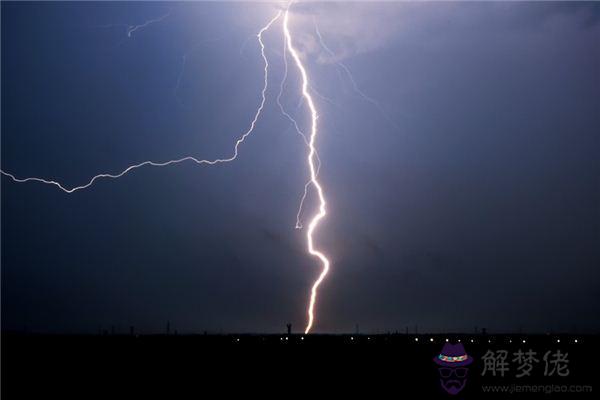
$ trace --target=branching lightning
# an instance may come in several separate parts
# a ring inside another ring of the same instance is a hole
[[[297,215],[296,228],[302,228],[301,216],[304,203],[310,188],[314,188],[318,198],[318,211],[310,218],[306,235],[308,253],[319,260],[322,268],[310,291],[310,298],[307,310],[307,324],[305,328],[305,333],[310,333],[315,320],[315,312],[318,290],[330,270],[330,261],[322,251],[315,247],[314,236],[319,225],[326,215],[326,202],[323,188],[318,179],[319,171],[321,164],[316,147],[316,142],[318,134],[318,112],[311,93],[327,101],[331,101],[311,87],[306,69],[297,50],[294,46],[292,36],[289,28],[290,8],[294,0],[290,0],[285,11],[281,10],[256,34],[260,47],[260,51],[264,64],[263,86],[261,92],[261,100],[248,129],[236,140],[232,155],[224,158],[208,159],[201,159],[191,156],[160,162],[150,160],[131,165],[117,173],[103,173],[93,176],[87,183],[77,186],[69,187],[56,180],[37,177],[21,178],[0,168],[0,173],[18,183],[36,182],[54,186],[66,193],[70,194],[77,191],[90,188],[96,182],[103,179],[117,179],[139,168],[147,166],[164,167],[185,162],[193,162],[199,165],[212,165],[234,161],[238,155],[239,147],[254,130],[265,105],[269,79],[269,64],[265,51],[265,45],[263,41],[263,34],[283,15],[284,56],[285,70],[279,93],[276,100],[281,112],[293,125],[296,131],[302,138],[308,150],[307,161],[310,176],[304,187],[304,192],[301,199]],[[288,52],[292,58],[301,76],[301,97],[308,107],[310,114],[310,134],[305,134],[300,128],[296,120],[286,111],[281,102],[288,74],[288,67],[287,56]],[[131,38],[134,33],[150,25],[161,21],[169,16],[171,11],[166,14],[139,25],[125,25],[127,37]],[[183,63],[181,72],[178,77],[175,89],[176,94],[182,78],[188,53],[183,56]],[[321,38],[322,45],[326,48]]]
[[[289,14],[291,2],[284,14],[283,25],[284,36],[287,44],[287,48],[295,62],[302,78],[302,93],[310,110],[311,120],[311,124],[309,144],[309,153],[307,159],[310,171],[310,182],[317,192],[319,201],[319,208],[317,212],[310,221],[306,235],[308,246],[308,252],[319,259],[322,265],[322,269],[320,274],[312,286],[308,310],[308,321],[305,329],[305,333],[309,333],[314,323],[314,311],[319,287],[328,273],[330,268],[330,262],[323,252],[315,248],[314,243],[313,235],[320,222],[326,215],[326,202],[323,189],[318,179],[316,162],[316,151],[315,144],[318,133],[318,129],[317,125],[318,115],[313,99],[309,90],[309,82],[308,75],[298,53],[294,47],[289,28]]]
[[[114,179],[120,178],[130,172],[139,168],[146,166],[163,167],[184,162],[190,161],[200,165],[206,164],[211,165],[230,162],[237,158],[239,147],[244,141],[253,131],[265,105],[266,99],[266,93],[268,86],[268,72],[269,64],[265,52],[265,47],[262,36],[264,32],[268,30],[275,21],[281,17],[281,10],[277,15],[270,20],[256,35],[261,48],[261,55],[264,62],[264,82],[261,94],[261,99],[260,103],[248,129],[237,140],[234,147],[233,155],[226,158],[219,158],[211,160],[197,158],[192,156],[188,156],[163,162],[147,161],[131,165],[120,172],[115,174],[107,173],[102,173],[94,176],[85,184],[69,188],[57,181],[37,177],[19,178],[12,174],[0,169],[0,173],[19,183],[32,182],[38,182],[55,186],[67,193],[71,193],[91,187],[97,180],[105,178]]]

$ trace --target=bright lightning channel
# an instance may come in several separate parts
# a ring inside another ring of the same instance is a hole
[[[308,252],[319,259],[322,265],[322,270],[316,281],[312,285],[308,310],[308,321],[305,330],[305,334],[309,333],[314,323],[314,311],[319,287],[329,272],[330,266],[330,262],[323,252],[315,248],[314,243],[313,235],[320,222],[326,215],[326,202],[323,189],[318,179],[316,161],[316,152],[315,143],[318,133],[317,121],[318,115],[314,102],[309,90],[309,82],[308,75],[298,53],[294,47],[289,28],[289,14],[291,1],[284,13],[283,26],[283,30],[287,45],[287,49],[294,60],[302,78],[302,94],[305,99],[310,111],[311,119],[311,126],[309,140],[309,153],[307,159],[310,172],[310,182],[317,192],[319,200],[319,210],[310,221],[306,235],[308,247]]]
[[[284,66],[284,72],[282,80],[280,84],[280,90],[276,99],[276,101],[282,114],[291,122],[296,132],[303,140],[308,149],[310,148],[309,141],[304,132],[300,128],[297,122],[285,109],[281,102],[281,98],[284,92],[288,74],[287,47],[287,41],[284,40],[283,56]],[[309,179],[305,184],[303,194],[300,201],[296,215],[296,220],[295,229],[303,229],[301,217],[303,210],[304,203],[307,197],[309,188],[313,182]],[[315,153],[317,160],[317,176],[321,164],[318,153]]]
[[[227,158],[219,158],[211,160],[203,159],[198,159],[192,156],[189,156],[164,162],[146,161],[136,164],[131,165],[117,174],[104,173],[93,176],[88,183],[82,185],[69,188],[57,181],[37,177],[19,178],[12,174],[0,169],[0,173],[10,178],[15,182],[21,183],[30,182],[38,182],[55,186],[68,194],[91,187],[97,180],[104,178],[115,179],[119,178],[136,169],[146,166],[163,167],[188,161],[201,165],[205,164],[210,165],[231,162],[237,158],[239,147],[244,141],[253,131],[265,105],[266,99],[266,93],[268,86],[268,72],[269,64],[265,52],[265,47],[262,36],[264,32],[268,30],[274,22],[280,18],[282,11],[279,11],[256,35],[261,48],[261,55],[264,62],[264,82],[261,94],[261,102],[247,131],[236,140],[233,155]]]

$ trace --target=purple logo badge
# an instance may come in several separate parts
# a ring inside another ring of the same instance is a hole
[[[466,354],[464,347],[461,343],[455,344],[445,343],[440,354],[436,356],[433,360],[438,366],[438,371],[440,375],[440,383],[442,388],[451,395],[455,395],[462,391],[465,386],[468,374],[468,367],[473,361],[472,357]]]

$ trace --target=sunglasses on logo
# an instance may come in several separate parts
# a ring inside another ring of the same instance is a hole
[[[444,378],[449,378],[453,376],[457,377],[458,378],[464,378],[467,376],[468,372],[468,368],[438,368],[441,377]]]

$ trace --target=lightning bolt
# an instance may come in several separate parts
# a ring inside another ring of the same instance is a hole
[[[306,234],[308,253],[314,257],[318,258],[322,267],[321,271],[311,288],[309,305],[307,311],[308,320],[304,333],[309,333],[313,327],[318,290],[330,270],[330,262],[323,252],[316,248],[313,237],[321,221],[327,215],[326,208],[326,202],[323,189],[318,179],[318,175],[321,164],[316,147],[316,141],[318,134],[318,114],[311,92],[328,101],[310,86],[307,72],[297,51],[294,47],[292,36],[289,29],[290,9],[295,0],[291,0],[284,12],[280,10],[256,35],[260,46],[261,56],[264,62],[264,74],[263,87],[261,91],[261,100],[248,129],[236,140],[232,155],[226,158],[206,159],[201,159],[191,156],[160,162],[150,160],[131,165],[117,173],[102,173],[94,176],[85,184],[69,188],[58,181],[37,177],[20,178],[0,168],[0,173],[18,183],[37,182],[55,186],[66,193],[70,193],[89,188],[97,181],[101,179],[118,179],[132,171],[146,166],[161,167],[187,162],[193,162],[199,165],[212,165],[231,162],[237,158],[240,146],[253,131],[265,105],[268,86],[269,63],[265,53],[265,45],[263,41],[263,34],[283,15],[284,52],[285,72],[277,98],[277,102],[283,115],[290,120],[298,134],[303,138],[308,150],[307,163],[311,178],[306,182],[297,215],[296,228],[302,228],[300,217],[309,188],[313,187],[317,193],[319,202],[318,211],[310,220]],[[294,118],[286,112],[280,100],[283,93],[288,73],[287,52],[291,55],[302,78],[301,90],[303,99],[308,106],[311,118],[310,132],[308,136],[302,131]],[[159,22],[170,15],[170,11],[166,15],[146,22],[140,25],[128,26],[126,36],[131,37],[133,33],[153,23]],[[182,72],[177,80],[177,88],[181,79]],[[185,55],[183,68],[185,68]]]
[[[296,132],[303,140],[308,149],[310,146],[309,141],[304,132],[300,128],[297,122],[285,109],[281,102],[281,98],[284,92],[288,74],[287,47],[287,41],[284,40],[283,56],[284,66],[284,72],[282,80],[280,84],[280,90],[276,99],[276,101],[282,114],[288,119],[293,126]],[[301,219],[304,203],[308,194],[308,190],[312,182],[310,179],[305,183],[303,194],[300,201],[296,215],[296,220],[295,229],[302,229],[303,225]],[[317,164],[317,175],[321,164],[318,154],[316,152]]]
[[[310,172],[310,183],[317,191],[319,202],[318,212],[313,217],[310,221],[306,235],[309,253],[320,260],[322,266],[322,270],[317,279],[312,285],[308,310],[308,321],[305,329],[305,333],[309,333],[314,323],[314,311],[319,287],[329,272],[330,266],[330,262],[323,252],[315,248],[313,236],[317,227],[321,221],[326,215],[326,202],[323,189],[318,179],[318,173],[316,163],[316,152],[315,144],[318,133],[318,125],[317,127],[318,114],[313,99],[309,90],[309,81],[307,72],[296,50],[293,45],[292,37],[289,29],[289,12],[293,2],[292,0],[285,11],[283,22],[283,31],[287,45],[287,49],[294,60],[302,78],[302,94],[309,108],[311,117],[311,124],[309,140],[309,153],[307,159]]]
[[[13,174],[0,169],[1,174],[10,178],[15,182],[19,183],[32,182],[37,182],[55,186],[66,193],[71,193],[91,187],[97,180],[105,178],[110,179],[117,179],[122,177],[132,171],[145,166],[163,167],[189,161],[201,165],[212,165],[230,162],[237,158],[239,147],[254,130],[266,102],[266,93],[268,86],[268,74],[269,64],[265,52],[265,47],[262,36],[264,32],[268,30],[274,22],[280,18],[282,11],[279,11],[256,35],[261,48],[261,55],[264,62],[264,82],[261,94],[261,100],[259,105],[248,129],[239,137],[235,143],[233,154],[229,157],[210,160],[204,159],[199,159],[192,156],[188,156],[163,162],[147,161],[131,165],[120,172],[115,174],[107,173],[102,173],[94,176],[85,184],[69,188],[57,181],[37,177],[19,178]],[[148,22],[138,27],[147,26]]]

